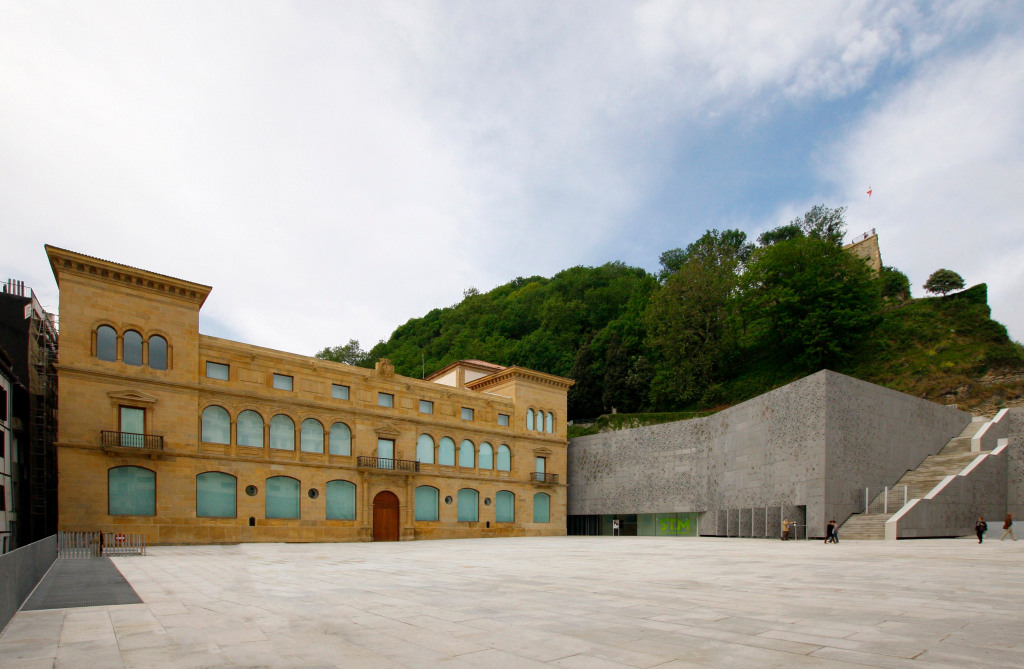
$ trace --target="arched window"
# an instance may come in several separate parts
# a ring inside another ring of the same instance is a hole
[[[553,433],[554,429],[554,415],[551,411],[546,414],[546,433]]]
[[[453,440],[448,437],[444,437],[439,441],[438,452],[438,465],[453,466],[455,465],[455,445]]]
[[[439,493],[438,489],[430,486],[420,486],[415,489],[415,521],[437,521],[439,518]]]
[[[485,469],[490,470],[494,468],[493,449],[489,443],[484,442],[479,446],[478,465],[479,469]]]
[[[515,495],[509,491],[499,491],[496,495],[496,522],[500,522],[511,523],[515,521]]]
[[[205,472],[196,476],[196,517],[221,517],[232,518],[236,517],[236,497],[237,479],[232,475],[220,472]]]
[[[462,489],[458,491],[457,504],[457,517],[458,521],[474,522],[478,521],[478,502],[479,496],[477,491],[472,489]]]
[[[499,446],[497,454],[497,464],[496,469],[499,471],[510,471],[511,467],[511,451],[507,445],[503,444]]]
[[[156,473],[150,470],[132,466],[121,466],[108,470],[108,515],[122,515],[155,516],[155,491]]]
[[[351,456],[351,430],[346,424],[339,422],[332,424],[329,439],[329,454],[336,455]]]
[[[230,444],[230,417],[228,413],[224,408],[217,406],[207,406],[202,413],[202,441],[207,443]]]
[[[356,520],[356,487],[353,483],[342,480],[327,481],[326,488],[326,518],[340,520]]]
[[[264,448],[264,424],[262,416],[257,412],[250,410],[245,410],[238,415],[236,423],[236,443],[241,446],[255,447],[260,448]]]
[[[295,432],[293,420],[285,415],[278,414],[272,418],[270,424],[270,448],[282,450],[294,450],[295,444]]]
[[[137,366],[142,366],[142,346],[143,338],[137,331],[128,331],[124,333],[123,342],[123,359],[126,364]]]
[[[296,519],[300,518],[299,509],[299,481],[290,477],[278,476],[265,479],[265,517],[269,519]]]
[[[319,453],[323,453],[324,437],[324,432],[322,424],[314,419],[310,418],[303,421],[301,425],[300,440],[300,450],[304,452]]]
[[[149,338],[149,345],[148,366],[153,369],[162,370],[167,370],[167,342],[162,336],[154,335]]]
[[[550,522],[550,496],[544,493],[535,493],[533,500],[533,523],[546,523]]]
[[[103,325],[98,328],[96,333],[97,339],[97,358],[106,361],[117,361],[117,335],[115,330],[109,326]]]
[[[420,463],[429,464],[434,464],[434,442],[431,436],[427,434],[421,434],[417,439],[416,454],[416,458]]]
[[[464,440],[460,443],[459,452],[459,467],[464,468],[475,468],[475,448],[473,443],[468,440]]]
[[[533,409],[528,409],[526,416],[526,430],[534,430],[534,413]]]

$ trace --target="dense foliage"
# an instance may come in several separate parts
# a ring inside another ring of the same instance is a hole
[[[844,210],[818,206],[790,223],[762,234],[753,245],[740,230],[710,230],[688,246],[663,252],[658,275],[616,262],[597,267],[573,267],[550,277],[519,278],[485,293],[468,289],[460,303],[409,321],[367,352],[355,341],[319,352],[318,357],[367,366],[383,356],[391,360],[400,374],[419,378],[459,359],[476,358],[506,365],[519,365],[575,379],[569,395],[570,418],[593,417],[611,412],[636,413],[707,409],[734,404],[825,367],[928,397],[948,394],[946,385],[922,382],[922,378],[955,377],[958,388],[992,368],[1024,369],[1021,347],[1009,340],[1004,327],[989,319],[984,285],[949,297],[911,300],[908,277],[889,266],[876,274],[864,261],[843,250]]]

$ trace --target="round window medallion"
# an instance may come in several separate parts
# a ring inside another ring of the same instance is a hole
[[[446,496],[445,499],[445,503],[450,505],[452,503],[453,499],[451,496]]]
[[[484,502],[485,506],[490,506],[491,504],[491,499],[489,498],[485,498]]]
[[[318,498],[319,494],[318,490],[314,488],[310,488],[307,493],[309,498],[314,499]]]
[[[249,496],[253,496],[257,495],[258,491],[257,487],[253,485],[250,485],[245,488],[245,493]]]

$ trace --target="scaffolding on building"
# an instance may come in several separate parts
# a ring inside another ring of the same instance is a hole
[[[57,461],[56,454],[57,426],[57,378],[55,366],[58,360],[58,329],[56,317],[44,309],[33,291],[20,281],[8,280],[3,286],[3,292],[30,299],[25,306],[25,318],[29,321],[28,340],[29,439],[27,459],[28,509],[31,542],[56,533],[57,523]]]

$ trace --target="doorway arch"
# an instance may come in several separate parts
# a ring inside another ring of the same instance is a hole
[[[385,490],[378,493],[373,499],[373,541],[399,541],[399,499],[393,492]]]

